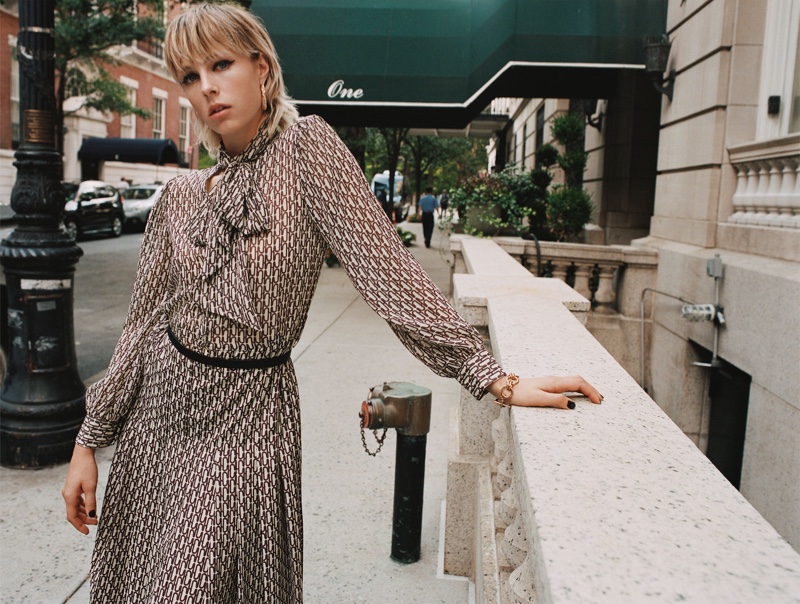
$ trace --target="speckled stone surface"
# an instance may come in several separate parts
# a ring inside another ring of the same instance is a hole
[[[480,275],[531,277],[529,271],[520,264],[515,262],[508,262],[509,257],[492,239],[465,237],[460,240],[461,251],[464,257],[468,273]]]
[[[530,494],[520,498],[530,547],[534,553],[539,602],[740,602],[745,603],[800,602],[800,555],[768,524],[570,313],[558,302],[528,295],[489,298],[490,332],[495,350],[503,366],[523,375],[582,374],[606,396],[602,406],[580,401],[575,411],[513,408],[512,427],[517,458],[515,469],[518,492]],[[531,317],[532,321],[518,321],[519,316]]]
[[[489,297],[494,298],[501,296],[525,293],[544,298],[559,301],[570,311],[584,313],[590,311],[590,301],[559,279],[545,278],[537,278],[526,271],[525,275],[515,277],[491,275],[457,274],[453,276],[454,299],[456,299],[460,308],[471,309],[485,308]],[[482,326],[488,323],[475,323]]]

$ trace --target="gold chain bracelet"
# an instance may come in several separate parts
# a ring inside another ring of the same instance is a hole
[[[513,373],[508,373],[506,384],[501,390],[499,397],[495,399],[494,403],[502,407],[511,407],[511,403],[507,401],[513,396],[513,389],[519,382],[519,377]]]

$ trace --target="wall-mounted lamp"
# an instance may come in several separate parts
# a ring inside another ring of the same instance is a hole
[[[583,111],[587,121],[587,125],[592,126],[600,132],[602,131],[602,125],[604,114],[602,111],[598,112],[596,111],[598,102],[597,99],[582,99]]]
[[[675,69],[670,70],[665,80],[663,75],[667,67],[671,46],[668,35],[665,34],[659,37],[645,37],[644,49],[646,53],[645,62],[645,71],[651,78],[654,88],[659,92],[667,96],[670,101],[672,101],[675,75]]]

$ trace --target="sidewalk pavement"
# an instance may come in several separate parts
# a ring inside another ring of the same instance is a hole
[[[441,570],[443,505],[446,489],[449,420],[460,396],[457,382],[437,376],[407,352],[384,322],[371,311],[350,284],[342,268],[324,268],[305,331],[293,354],[301,395],[305,537],[305,604],[397,603],[462,604],[473,600],[472,587],[464,578],[444,577]],[[81,604],[88,602],[87,575],[93,538],[80,535],[65,522],[60,492],[67,466],[32,471],[0,469],[0,536],[2,564],[0,571],[0,603]],[[357,414],[369,388],[385,381],[407,381],[433,390],[431,429],[428,439],[420,562],[407,566],[390,560],[395,432],[390,430],[384,449],[377,457],[368,457],[361,444]],[[403,223],[401,227],[418,235],[412,251],[441,289],[449,294],[449,267],[438,252],[443,238],[437,228],[431,249],[424,248],[420,224]],[[103,484],[113,451],[104,450],[97,453]],[[91,316],[76,317],[76,321],[92,321]]]

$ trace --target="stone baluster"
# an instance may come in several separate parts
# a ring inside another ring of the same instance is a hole
[[[781,171],[780,188],[776,195],[776,206],[778,214],[773,219],[772,226],[785,227],[790,227],[792,212],[792,196],[795,184],[797,158],[783,158],[781,162]]]
[[[504,560],[510,572],[504,584],[504,596],[503,600],[510,603],[516,603],[514,586],[519,581],[521,572],[517,572],[523,564],[528,556],[528,544],[525,532],[523,520],[519,512],[515,517],[513,522],[508,526],[504,532],[504,537],[500,548],[503,554]],[[533,583],[528,584],[532,587]]]
[[[614,276],[619,265],[604,265],[596,264],[595,269],[598,278],[598,282],[594,297],[596,304],[594,311],[605,314],[609,314],[613,313],[616,300],[616,293],[613,282]]]
[[[778,158],[766,162],[769,166],[769,174],[767,190],[764,201],[765,205],[764,209],[766,215],[759,224],[766,226],[781,226],[780,209],[780,194],[783,171],[784,159]]]
[[[767,160],[758,161],[757,189],[753,198],[752,203],[754,207],[754,214],[748,217],[748,224],[766,225],[768,218],[767,207],[769,203],[769,199],[768,195],[769,189],[771,162]]]
[[[791,217],[789,221],[791,228],[800,228],[800,157],[793,158],[793,165],[795,169],[793,185],[794,185],[793,190],[790,194],[789,206],[791,209]]]
[[[758,187],[759,171],[759,166],[756,161],[752,163],[744,164],[744,167],[747,171],[747,187],[743,196],[742,217],[740,222],[745,224],[749,222],[751,215],[755,213],[757,204],[756,199]]]
[[[575,282],[572,288],[589,300],[592,298],[592,293],[589,284],[589,280],[591,276],[592,266],[593,265],[581,263],[582,264],[576,264],[575,269]]]
[[[748,179],[747,188],[744,196],[743,215],[741,223],[749,223],[751,217],[755,214],[757,205],[757,194],[760,168],[757,162],[746,164],[748,175]]]
[[[565,282],[567,281],[567,274],[569,267],[567,263],[554,263],[552,271],[552,277],[559,279]]]
[[[494,467],[493,496],[495,500],[499,499],[503,491],[510,487],[513,475],[513,463],[511,460],[509,452],[509,441],[506,415],[507,417],[509,411],[505,410],[492,422],[492,435],[495,443],[494,456]]]
[[[535,580],[533,563],[530,554],[528,554],[518,568],[510,574],[506,584],[506,596],[511,604],[536,604],[538,601],[535,590]]]
[[[732,223],[741,223],[746,215],[747,196],[749,179],[749,168],[747,164],[737,164],[733,166],[737,173],[737,186],[733,196],[733,202],[734,212],[728,220]]]
[[[513,479],[511,484],[501,495],[499,499],[495,501],[495,527],[497,531],[505,530],[513,521],[516,516],[518,507],[516,497],[516,491]]]

